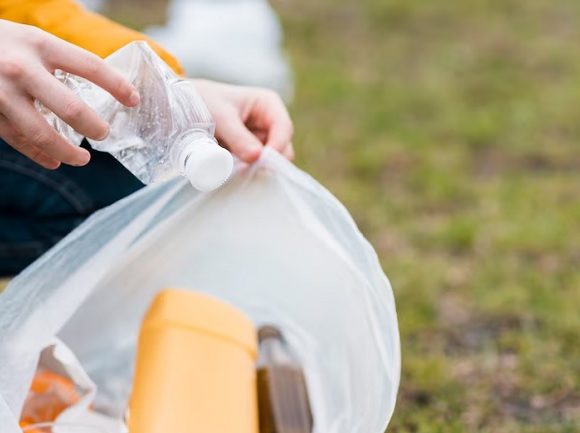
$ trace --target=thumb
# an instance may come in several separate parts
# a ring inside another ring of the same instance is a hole
[[[221,123],[217,124],[217,137],[220,142],[228,148],[231,152],[242,160],[249,163],[256,161],[259,157],[263,148],[262,144],[256,136],[252,132],[248,130],[239,117],[235,116],[230,116]]]

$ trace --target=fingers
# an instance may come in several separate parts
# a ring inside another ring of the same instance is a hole
[[[68,88],[46,71],[41,69],[36,73],[30,74],[30,78],[27,83],[27,89],[32,97],[40,101],[55,114],[81,134],[89,138],[97,140],[101,140],[108,134],[109,128],[108,124],[97,116],[97,114]]]
[[[249,163],[256,161],[260,156],[263,146],[255,135],[248,130],[236,113],[226,116],[222,116],[216,120],[219,133],[218,138],[231,152],[242,160]]]
[[[258,139],[262,144],[265,144],[267,142],[268,138],[268,132],[265,130],[255,129],[251,129],[250,127],[250,130]]]
[[[90,160],[90,153],[86,150],[75,146],[55,131],[34,107],[32,101],[22,97],[14,96],[9,104],[2,104],[0,111],[15,130],[19,131],[29,145],[39,149],[48,156],[58,161],[77,166],[85,165]]]
[[[21,153],[40,165],[48,169],[55,169],[60,166],[60,162],[57,160],[47,155],[39,148],[29,143],[24,136],[14,129],[2,115],[0,115],[0,135],[8,144]]]
[[[293,153],[291,142],[293,134],[293,125],[287,110],[281,98],[274,92],[268,91],[265,96],[266,112],[268,116],[269,130],[266,146],[271,147],[283,154],[289,153]]]
[[[293,161],[295,157],[295,151],[294,151],[292,143],[289,143],[285,148],[283,152],[282,151],[282,155],[286,157],[288,160]]]
[[[123,76],[105,63],[103,59],[85,50],[58,38],[51,36],[50,41],[43,46],[43,57],[50,60],[51,70],[57,68],[62,70],[85,78],[107,91],[120,102],[128,107],[132,107],[138,105],[140,100],[138,92]]]
[[[291,141],[293,134],[293,125],[287,110],[279,95],[273,91],[250,87],[243,87],[220,84],[209,81],[196,81],[196,85],[206,103],[216,122],[216,137],[236,155],[243,160],[251,163],[258,159],[264,145],[272,148],[291,160],[295,157]]]
[[[287,142],[282,149],[277,151],[289,160],[293,161],[295,157],[295,153],[292,142]],[[252,130],[252,132],[261,142],[265,144],[268,140],[268,132],[261,130]]]

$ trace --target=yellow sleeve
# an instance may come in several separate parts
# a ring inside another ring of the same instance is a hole
[[[177,60],[147,36],[118,24],[100,15],[89,12],[73,0],[0,0],[0,18],[24,24],[36,26],[58,37],[94,53],[103,58],[107,56],[126,44],[136,40],[146,40],[160,56],[177,73],[183,76],[183,70]]]

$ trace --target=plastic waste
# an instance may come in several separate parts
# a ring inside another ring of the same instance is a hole
[[[56,338],[45,347],[40,354],[37,368],[32,379],[32,383],[22,382],[22,386],[27,386],[26,397],[20,419],[20,426],[25,433],[127,433],[124,423],[120,420],[93,411],[91,406],[95,395],[95,384],[91,381],[75,356],[64,344]],[[0,416],[2,433],[20,430],[12,424],[12,420]],[[0,397],[0,405],[5,402]]]
[[[129,406],[128,425],[130,433],[204,432],[209,433],[235,432],[240,433],[258,433],[255,362],[257,349],[256,330],[249,318],[232,306],[208,295],[189,291],[170,289],[158,294],[147,312],[141,328],[136,359],[136,368]]]
[[[193,82],[179,78],[144,41],[139,41],[128,44],[114,53],[106,59],[107,63],[121,72],[139,91],[141,98],[140,106],[133,108],[125,107],[104,90],[85,79],[60,71],[56,73],[57,78],[94,109],[99,116],[110,124],[109,136],[101,141],[88,139],[91,146],[97,150],[109,152],[145,184],[166,180],[178,174],[187,177],[196,189],[204,191],[215,189],[224,183],[230,175],[233,167],[233,158],[230,153],[219,145],[213,136],[215,130],[213,120],[202,99],[196,91]],[[51,125],[61,134],[78,146],[83,138],[77,132],[37,101],[37,107]]]
[[[274,326],[266,325],[259,329],[259,356],[257,364],[257,378],[260,433],[312,433],[313,423],[305,377],[301,367],[296,361],[286,345],[281,332]]]
[[[40,368],[36,373],[25,402],[20,421],[21,427],[26,427],[34,424],[53,421],[67,408],[77,403],[81,399],[72,381],[65,377],[49,370]]]
[[[92,216],[11,282],[0,296],[0,421],[3,433],[19,433],[18,419],[42,349],[57,337],[75,354],[80,366],[97,386],[91,409],[122,421],[130,400],[140,325],[152,300],[165,287],[192,288],[231,304],[248,316],[258,328],[267,323],[275,326],[283,333],[286,345],[304,371],[314,423],[314,433],[383,433],[394,410],[400,375],[400,351],[396,312],[392,290],[371,245],[366,241],[343,206],[315,180],[267,147],[254,165],[238,164],[230,181],[219,189],[205,194],[191,188],[183,178],[148,186]]]
[[[76,423],[74,424],[65,424],[57,422],[41,423],[27,426],[22,429],[23,433],[116,433],[101,427]]]

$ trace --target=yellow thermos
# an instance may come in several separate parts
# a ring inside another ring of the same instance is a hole
[[[241,312],[230,305],[204,294],[181,290],[169,289],[158,294],[145,317],[139,338],[133,389],[129,405],[128,426],[131,433],[258,433],[258,422],[255,367],[257,352],[257,342],[256,331],[251,321]]]

